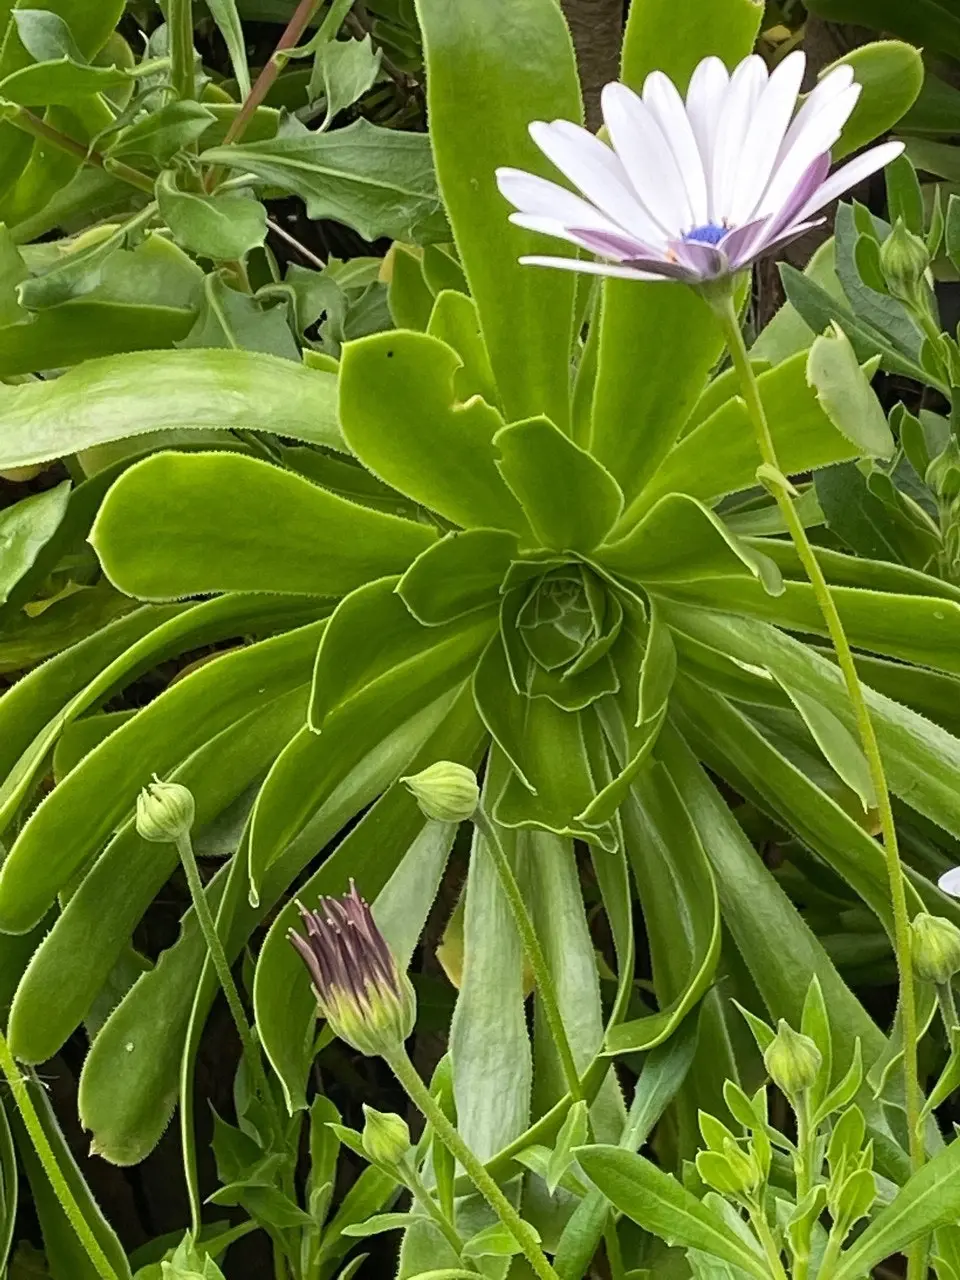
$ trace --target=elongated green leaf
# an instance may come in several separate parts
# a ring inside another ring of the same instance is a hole
[[[0,402],[0,468],[43,462],[110,441],[168,428],[263,429],[343,451],[343,445],[336,422],[336,381],[333,375],[260,354],[227,350],[187,350],[176,352],[133,353],[90,361],[56,379],[7,388]]]
[[[710,1211],[678,1181],[639,1155],[613,1147],[595,1146],[580,1148],[576,1154],[582,1168],[596,1185],[618,1210],[668,1243],[697,1249],[739,1267],[758,1280],[767,1280],[768,1272],[761,1256],[748,1247],[720,1216]]]
[[[681,285],[612,280],[604,281],[598,370],[588,446],[621,483],[629,504],[654,473],[677,436],[724,347],[718,325],[703,300]],[[622,79],[639,93],[648,73],[661,69],[683,91],[696,64],[705,56],[717,55],[730,67],[752,51],[763,8],[751,0],[729,0],[721,6],[705,6],[697,0],[634,0],[630,7],[623,48]]]
[[[537,417],[505,427],[497,433],[493,443],[500,453],[499,470],[522,505],[538,538],[544,546],[557,550],[591,551],[602,541],[622,513],[624,502],[621,488],[606,469],[565,435],[546,417]]]
[[[474,529],[449,534],[418,557],[399,581],[397,592],[413,615],[427,626],[442,623],[489,604],[497,599],[499,590],[518,545],[516,535],[500,530]]]
[[[30,107],[46,107],[54,105],[76,106],[85,98],[100,93],[107,93],[129,83],[129,73],[121,68],[86,65],[66,57],[58,60],[32,64],[13,73],[0,82],[0,100]]]
[[[141,598],[160,599],[218,591],[245,590],[281,591],[338,596],[373,578],[401,571],[436,537],[430,528],[347,501],[273,465],[232,453],[192,454],[162,453],[149,458],[127,470],[107,496],[90,537],[112,582],[122,590]],[[310,547],[323,546],[323,555],[310,555]]]
[[[655,583],[718,578],[723,580],[742,575],[751,575],[759,579],[770,594],[777,595],[784,589],[779,571],[773,562],[731,532],[717,516],[699,501],[681,494],[671,494],[662,498],[621,540],[603,546],[596,555],[598,563],[637,582]]]
[[[10,1252],[13,1240],[18,1200],[18,1174],[13,1139],[5,1110],[0,1106],[0,1267],[8,1267]]]
[[[580,96],[571,39],[554,0],[467,0],[452,6],[444,0],[417,0],[417,10],[425,47],[431,139],[443,196],[472,295],[477,302],[483,334],[509,421],[543,413],[565,431],[569,424],[569,358],[573,336],[574,279],[567,273],[520,266],[519,256],[542,250],[542,237],[508,223],[509,206],[496,189],[495,168],[509,165],[555,179],[556,173],[526,133],[533,120],[581,120]],[[567,253],[565,245],[553,241],[550,252]]]
[[[638,885],[653,957],[654,977],[660,1011],[613,1028],[606,1037],[606,1052],[617,1053],[652,1047],[667,1038],[706,991],[713,978],[720,952],[720,919],[716,885],[694,825],[673,782],[658,763],[641,773],[622,812],[626,849]]]
[[[138,837],[132,817],[114,838],[70,898],[54,926],[37,949],[18,988],[7,1031],[14,1053],[24,1062],[42,1062],[53,1056],[86,1016],[141,917],[178,863],[175,846],[151,844]],[[309,688],[305,685],[252,712],[210,740],[174,771],[171,779],[189,787],[196,800],[195,841],[201,849],[206,826],[257,781],[302,722]],[[64,965],[70,966],[71,982],[63,982]]]
[[[621,521],[621,527],[630,527],[640,513],[650,508],[662,495],[680,491],[708,502],[727,493],[753,486],[759,461],[754,436],[743,401],[737,396],[718,409],[704,423],[683,438],[665,460],[639,499]],[[836,430],[823,412],[805,381],[806,353],[802,351],[759,376],[758,382],[783,472],[794,474],[857,456],[857,449]]]
[[[288,904],[273,923],[258,957],[254,994],[258,1030],[265,1050],[280,1079],[290,1112],[306,1107],[306,1086],[314,1054],[316,1003],[305,967],[288,942],[286,932],[298,922],[295,904]],[[410,849],[428,856],[434,846],[446,848],[452,833],[440,823],[426,823],[407,787],[398,784],[383,796],[299,892],[302,902],[313,903],[319,895],[343,892],[352,876],[369,899],[376,899]],[[408,767],[414,771],[442,757],[473,766],[476,761],[483,734],[469,697],[460,697],[449,709],[442,726],[421,747]],[[406,921],[384,919],[376,905],[377,918],[401,956],[406,950]]]
[[[83,1124],[92,1131],[95,1150],[116,1164],[131,1164],[143,1159],[161,1138],[178,1096],[180,1063],[192,1006],[196,997],[195,1023],[203,1021],[220,987],[211,969],[204,970],[206,946],[191,909],[184,918],[180,936],[152,971],[143,975],[110,1016],[98,1035],[85,1062],[80,1085],[80,1111]],[[309,827],[264,879],[258,908],[247,902],[247,856],[244,848],[213,879],[206,889],[212,910],[219,911],[219,928],[231,961],[239,954],[255,926],[268,916],[295,879],[344,824],[408,769],[412,756],[450,710],[450,697],[423,708],[355,767],[345,766],[345,779]]]
[[[99,848],[105,837],[131,813],[138,792],[154,772],[162,774],[221,729],[268,700],[263,676],[269,671],[273,696],[306,682],[316,645],[325,623],[321,622],[221,657],[186,676],[93,751],[33,813],[0,869],[0,915],[10,932],[25,932],[41,919],[57,893]],[[177,708],[190,708],[186,716],[176,714]]]
[[[304,131],[263,141],[213,148],[203,153],[202,160],[253,174],[263,182],[304,198],[312,219],[334,219],[353,227],[370,242],[382,236],[397,240],[447,239],[427,135],[384,128],[361,118],[349,126],[329,133]]]
[[[817,399],[834,425],[865,454],[890,459],[896,446],[881,405],[858,362],[849,340],[838,325],[834,324],[829,334],[817,336],[811,347],[807,363],[807,380],[816,391]]]
[[[6,602],[15,586],[32,567],[41,551],[53,536],[64,518],[71,491],[70,481],[64,481],[53,489],[25,498],[0,512],[0,604]]]
[[[245,38],[237,7],[236,0],[207,0],[208,7],[226,44],[241,100],[249,94],[251,85],[246,53]]]
[[[455,396],[454,378],[460,359],[451,347],[428,335],[402,331],[374,335],[349,344],[344,353],[340,377],[340,417],[349,445],[371,470],[392,486],[460,525],[507,529],[523,534],[529,528],[517,501],[495,466],[494,434],[503,426],[498,411],[477,398],[461,404]]]
[[[852,1280],[870,1272],[876,1264],[901,1251],[913,1240],[937,1227],[955,1222],[960,1209],[960,1143],[955,1139],[904,1185],[891,1202],[882,1209],[852,1246],[844,1252],[834,1274],[836,1280]]]
[[[386,578],[359,588],[344,599],[332,615],[318,649],[308,725],[319,734],[332,714],[359,694],[383,684],[384,689],[395,684],[395,676],[407,667],[438,668],[446,663],[456,664],[460,655],[477,655],[492,633],[495,623],[493,610],[427,628],[413,617],[396,591],[397,578]]]

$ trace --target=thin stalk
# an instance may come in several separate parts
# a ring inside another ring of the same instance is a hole
[[[57,1198],[88,1257],[101,1280],[120,1280],[80,1208],[58,1163],[31,1098],[26,1084],[4,1036],[0,1032],[0,1066],[13,1095],[36,1153]]]
[[[581,1100],[583,1095],[579,1073],[563,1022],[553,977],[512,867],[499,839],[496,828],[479,805],[473,820],[493,861],[519,933],[524,952],[531,969],[547,1022],[559,1056],[567,1087],[574,1102]]]
[[[912,962],[912,944],[904,874],[899,854],[895,822],[878,742],[843,624],[821,568],[789,493],[781,485],[772,485],[774,496],[812,587],[827,628],[848,693],[877,800],[894,921],[894,939],[899,975],[899,1003],[903,1035],[905,1100],[911,1167],[914,1172],[924,1164],[924,1149],[919,1124],[921,1106],[917,1056],[918,1030]],[[744,342],[731,291],[710,300],[722,326],[730,355],[740,381],[742,392],[763,463],[778,473],[780,468],[755,375]],[[912,1251],[908,1280],[921,1280],[922,1273],[913,1262],[914,1257],[922,1257],[922,1248]]]
[[[779,1250],[762,1209],[760,1205],[751,1202],[748,1206],[748,1213],[764,1252],[771,1274],[772,1280],[788,1280],[787,1275],[782,1263]]]
[[[25,107],[5,107],[1,118],[34,137],[78,159],[88,166],[102,169],[139,190],[153,195],[154,185],[152,179],[120,161],[109,160],[100,153],[50,125]]]
[[[457,1256],[458,1262],[463,1262],[462,1253],[464,1242],[456,1228],[430,1193],[412,1162],[408,1162],[402,1169],[403,1177],[416,1201],[437,1226]]]
[[[176,841],[177,847],[186,877],[198,923],[205,940],[208,952],[227,1002],[241,1042],[241,1046],[256,1088],[277,1124],[278,1137],[283,1131],[263,1065],[259,1048],[248,1021],[208,903],[200,877],[189,833],[185,832]]]
[[[301,256],[318,270],[324,270],[327,264],[305,246],[294,236],[273,219],[267,218],[267,225],[270,230],[298,252]]]
[[[405,1049],[402,1045],[385,1060],[413,1103],[432,1126],[437,1136],[463,1168],[466,1174],[516,1240],[536,1276],[541,1280],[560,1280],[543,1252],[535,1234],[523,1219],[444,1113],[418,1074]]]
[[[626,1280],[627,1274],[623,1258],[618,1235],[616,1221],[612,1213],[608,1213],[603,1233],[606,1254],[611,1280]]]
[[[193,31],[193,11],[192,0],[168,0],[167,12],[171,61],[171,82],[178,99],[191,101],[195,96],[195,89]]]

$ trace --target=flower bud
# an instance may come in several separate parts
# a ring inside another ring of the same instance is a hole
[[[365,1123],[362,1133],[362,1142],[364,1150],[373,1162],[391,1166],[399,1164],[411,1148],[410,1132],[406,1122],[398,1115],[391,1113],[383,1113],[363,1104]]]
[[[161,781],[155,777],[154,781],[141,791],[136,804],[136,829],[141,838],[149,841],[163,843],[173,843],[190,832],[195,814],[195,803],[191,792],[180,784]]]
[[[318,912],[299,908],[307,931],[306,938],[291,929],[287,936],[309,968],[320,1015],[325,1017],[332,1032],[363,1055],[389,1058],[397,1053],[412,1032],[416,1018],[416,997],[406,972],[401,972],[387,943],[377,927],[369,907],[351,882],[351,892],[343,899],[322,898]]]
[[[781,1019],[774,1039],[765,1051],[763,1057],[765,1066],[773,1082],[787,1098],[794,1099],[814,1085],[822,1065],[822,1056],[814,1041],[809,1037],[795,1031],[785,1020]]]
[[[417,774],[400,779],[415,797],[422,812],[429,818],[446,822],[460,822],[472,817],[479,802],[479,789],[475,773],[465,766],[449,761],[438,761]]]
[[[913,967],[919,979],[942,985],[947,984],[953,976],[960,971],[960,930],[950,920],[923,912],[914,917],[911,926]]]
[[[909,231],[899,218],[892,231],[880,247],[880,264],[891,295],[905,301],[915,301],[919,287],[930,264],[930,255],[923,240]]]
[[[960,494],[960,446],[952,434],[947,444],[940,454],[930,462],[925,474],[925,481],[943,502],[953,502]]]

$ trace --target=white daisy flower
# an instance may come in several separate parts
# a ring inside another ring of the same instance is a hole
[[[960,867],[955,867],[943,874],[938,880],[938,886],[942,892],[950,896],[960,898]]]
[[[532,122],[529,130],[534,142],[581,194],[518,169],[497,169],[499,189],[517,210],[509,219],[517,225],[566,240],[604,259],[597,261],[531,255],[520,262],[641,280],[676,279],[693,285],[735,273],[824,220],[814,217],[824,206],[899,155],[904,144],[890,141],[864,152],[829,176],[831,152],[861,93],[850,66],[841,64],[822,79],[795,113],[806,57],[799,51],[790,54],[770,75],[761,57],[747,56],[730,75],[718,57],[708,57],[695,68],[684,103],[674,84],[659,70],[647,76],[641,97],[621,83],[609,83],[602,92],[602,108],[611,146],[570,121]]]

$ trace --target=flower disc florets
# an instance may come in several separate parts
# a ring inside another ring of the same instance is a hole
[[[415,996],[407,974],[401,972],[391,951],[376,925],[368,904],[361,898],[351,880],[350,894],[343,898],[321,898],[318,911],[299,907],[308,936],[290,930],[288,937],[309,968],[320,1012],[337,1036],[366,1056],[388,1056],[399,1049],[412,1032],[416,1016]]]
[[[667,76],[656,70],[647,77],[640,96],[621,83],[607,84],[601,100],[610,146],[576,124],[562,120],[531,123],[530,132],[536,145],[581,194],[517,169],[502,168],[496,173],[501,192],[516,208],[510,219],[519,226],[566,240],[604,260],[599,262],[568,257],[525,257],[520,261],[600,274],[645,280],[673,279],[696,285],[734,274],[818,224],[815,215],[833,200],[900,154],[904,144],[890,141],[861,154],[830,176],[831,151],[857,102],[860,90],[851,67],[842,63],[824,76],[795,113],[805,62],[802,51],[789,54],[771,74],[761,58],[752,54],[729,73],[718,57],[708,57],[695,68],[684,100]]]

